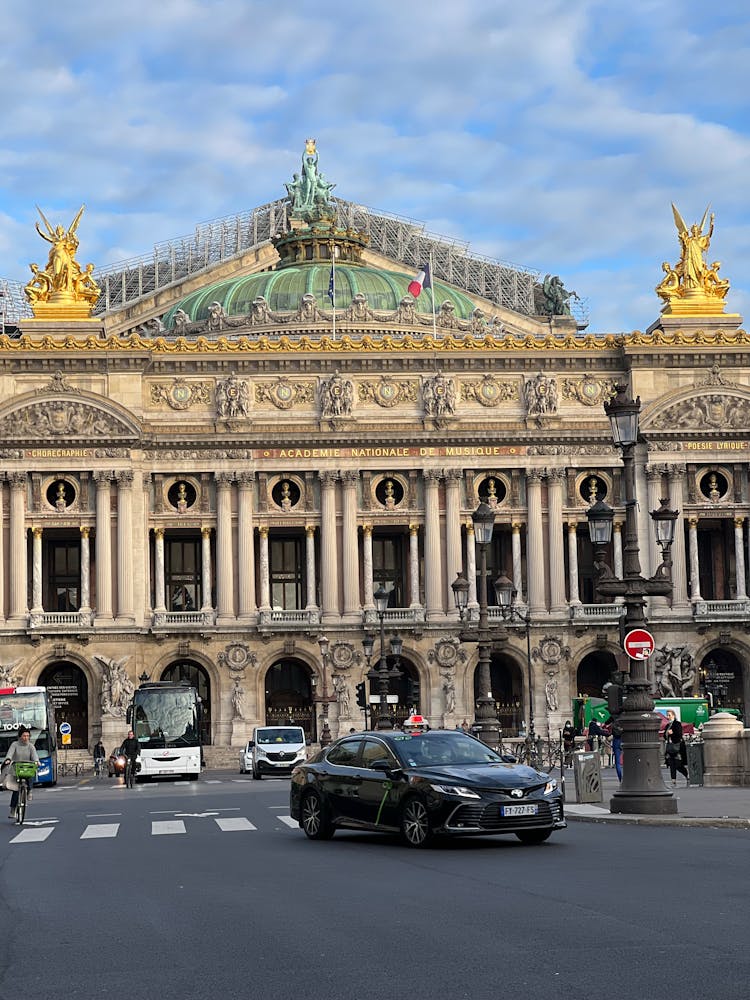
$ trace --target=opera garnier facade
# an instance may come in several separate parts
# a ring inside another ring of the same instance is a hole
[[[675,264],[654,262],[654,324],[643,334],[592,333],[570,312],[571,297],[559,279],[488,260],[419,226],[333,196],[310,139],[284,198],[196,229],[192,237],[161,244],[141,259],[101,270],[85,263],[86,213],[69,220],[39,218],[40,258],[28,283],[5,281],[5,331],[0,340],[0,682],[49,686],[76,748],[114,744],[125,732],[125,706],[143,680],[190,680],[202,695],[207,756],[245,743],[254,725],[295,720],[316,742],[325,723],[333,737],[365,723],[359,700],[379,699],[386,673],[389,716],[396,721],[417,710],[434,726],[473,723],[482,697],[505,735],[526,731],[531,707],[537,735],[556,737],[578,693],[598,695],[614,670],[623,669],[623,599],[597,590],[600,574],[622,577],[627,499],[622,450],[615,446],[604,407],[621,383],[641,404],[634,465],[640,571],[650,579],[663,560],[650,510],[678,511],[671,551],[672,593],[647,597],[645,611],[657,645],[650,665],[658,694],[689,697],[721,678],[723,705],[745,711],[749,698],[750,340],[732,310],[728,282],[709,259],[714,219],[687,225],[676,210]],[[612,539],[595,550],[586,512],[601,500],[613,509]],[[493,514],[490,541],[479,545],[472,517],[481,501]],[[480,685],[481,624],[492,692]],[[512,611],[498,602],[497,578],[512,586]],[[487,599],[483,600],[481,561],[487,562]]]

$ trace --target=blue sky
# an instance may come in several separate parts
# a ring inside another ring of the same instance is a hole
[[[511,3],[506,0],[412,0],[408,5],[390,0],[295,0],[108,0],[106,4],[37,2],[5,1],[0,56],[0,276],[26,281],[29,261],[44,261],[47,248],[34,231],[37,202],[51,221],[67,223],[85,201],[79,258],[101,265],[148,252],[153,244],[190,233],[196,223],[244,211],[283,195],[308,135],[317,137],[321,166],[343,198],[423,222],[431,232],[467,241],[476,252],[555,274],[588,299],[592,331],[642,330],[658,316],[660,303],[652,289],[661,278],[661,262],[680,255],[669,202],[674,200],[687,222],[698,221],[709,201],[717,217],[710,258],[722,260],[731,311],[750,312],[750,120],[750,18],[746,3],[649,0]]]

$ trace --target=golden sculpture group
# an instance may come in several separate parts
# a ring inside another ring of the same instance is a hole
[[[94,264],[88,263],[83,271],[75,258],[79,243],[76,232],[84,210],[83,205],[68,228],[58,225],[53,228],[40,209],[38,210],[45,227],[45,233],[36,222],[36,228],[39,235],[51,245],[47,265],[42,271],[34,262],[30,266],[33,276],[24,289],[36,318],[49,319],[85,319],[90,317],[91,311],[100,294],[100,289],[93,277]]]
[[[661,266],[666,275],[656,288],[656,293],[667,303],[663,310],[664,315],[691,316],[716,315],[724,312],[724,300],[730,285],[729,280],[719,278],[720,261],[706,264],[705,255],[709,248],[714,228],[714,213],[709,216],[709,229],[705,230],[708,208],[700,222],[688,227],[676,207],[672,204],[673,213],[681,247],[680,261],[673,267],[666,261]]]

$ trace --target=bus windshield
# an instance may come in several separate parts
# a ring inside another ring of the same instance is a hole
[[[5,754],[11,743],[18,738],[18,729],[23,726],[30,730],[31,741],[39,751],[49,749],[49,736],[45,692],[41,690],[29,692],[0,693],[0,753]]]
[[[171,688],[140,688],[135,691],[133,701],[133,721],[135,735],[142,747],[158,748],[162,747],[199,746],[199,718],[197,693],[194,688],[182,687],[177,689]]]

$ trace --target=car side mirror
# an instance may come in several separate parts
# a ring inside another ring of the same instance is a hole
[[[393,764],[386,759],[375,760],[370,766],[370,769],[383,773],[393,778],[401,777],[402,769],[398,766],[393,766]]]
[[[255,741],[251,740],[248,743],[248,749],[253,749],[255,746]]]

